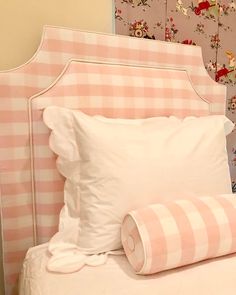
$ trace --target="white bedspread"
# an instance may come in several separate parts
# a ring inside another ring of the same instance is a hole
[[[193,265],[164,272],[154,275],[145,276],[135,275],[132,270],[125,256],[109,256],[107,264],[96,267],[84,267],[81,271],[70,274],[63,274],[51,273],[45,269],[49,256],[47,249],[47,244],[29,249],[24,263],[20,279],[20,291],[19,295],[191,295],[236,295],[236,254],[203,262]]]

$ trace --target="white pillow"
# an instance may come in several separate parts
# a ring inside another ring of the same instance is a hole
[[[79,248],[83,253],[92,254],[100,253],[121,248],[120,231],[121,222],[128,211],[153,203],[196,195],[231,193],[231,187],[225,135],[233,129],[233,123],[224,116],[215,116],[195,118],[191,117],[182,120],[175,118],[162,118],[139,120],[135,123],[112,121],[88,116],[79,111],[73,111],[57,107],[48,107],[44,113],[44,118],[47,125],[53,130],[50,142],[51,148],[69,162],[76,161],[79,167],[77,171],[78,181],[72,177],[72,181],[77,181],[77,187],[80,197],[80,216],[79,235],[76,242]]]
[[[58,156],[56,163],[58,171],[66,178],[64,189],[64,202],[65,204],[60,213],[59,224],[59,231],[71,230],[71,239],[77,240],[73,231],[73,227],[76,231],[79,224],[80,207],[79,194],[79,151],[74,130],[71,126],[73,126],[73,118],[72,111],[68,109],[59,107],[48,107],[44,113],[44,121],[46,124],[52,131],[49,144],[51,148]],[[108,118],[98,115],[94,116],[97,120],[106,122],[112,124],[122,124],[133,125],[148,124],[154,122],[164,123],[164,125],[179,121],[175,116],[165,117],[154,117],[143,119],[120,119]]]

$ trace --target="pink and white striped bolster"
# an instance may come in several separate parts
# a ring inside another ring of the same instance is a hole
[[[210,258],[221,256],[236,252],[236,196],[232,194],[213,197],[205,197],[180,200],[164,204],[156,204],[130,212],[126,215],[122,224],[121,233],[121,237],[125,253],[129,261],[136,273],[141,274],[151,274],[170,269],[190,264]]]

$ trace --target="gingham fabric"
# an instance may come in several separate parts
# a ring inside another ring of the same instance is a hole
[[[2,216],[5,280],[6,278],[6,294],[13,293],[12,289],[17,279],[22,260],[27,249],[36,243],[41,243],[48,240],[57,229],[58,215],[62,200],[61,194],[62,186],[61,178],[55,180],[53,169],[55,160],[48,161],[45,169],[45,162],[37,173],[36,182],[32,181],[31,173],[28,104],[29,97],[48,87],[60,73],[68,60],[72,57],[76,58],[114,62],[130,63],[151,65],[155,67],[175,67],[186,69],[197,92],[207,101],[211,103],[211,114],[224,113],[225,105],[225,87],[217,84],[209,78],[203,64],[201,51],[198,47],[125,37],[91,33],[68,29],[51,27],[46,26],[44,32],[42,41],[36,54],[29,62],[13,70],[0,72],[0,152],[1,190],[2,190],[1,203]],[[41,165],[41,160],[48,157],[39,147],[41,141],[46,142],[44,136],[37,135],[32,143],[37,145],[34,150],[38,149],[37,158],[35,164],[37,168]],[[36,242],[34,238],[35,232],[34,227],[35,221],[32,213],[36,204],[38,218],[36,225],[37,231]],[[33,193],[34,185],[42,191],[37,196],[37,204],[34,203]],[[140,109],[135,115],[145,114],[142,110],[146,106],[136,107],[131,103],[129,108]],[[125,107],[126,100],[119,101],[119,110]],[[68,97],[73,96],[68,87],[63,89]],[[110,108],[105,99],[99,108]],[[34,113],[34,124],[38,125],[36,115]],[[119,96],[125,97],[121,87]],[[63,95],[60,89],[56,89],[58,94]],[[174,108],[169,101],[169,110]],[[166,105],[162,110],[162,114],[165,114]],[[67,80],[69,84],[72,83],[68,75]],[[116,89],[108,90],[115,93]],[[143,97],[150,94],[142,93]],[[95,107],[92,112],[97,112]],[[47,207],[41,205],[47,203]],[[138,83],[143,80],[139,78]],[[86,108],[88,103],[84,102]],[[115,114],[119,115],[120,110]],[[184,110],[187,105],[183,105]]]
[[[231,195],[226,195],[215,197],[203,197],[185,200],[179,200],[165,204],[156,204],[130,212],[125,218],[122,225],[121,236],[125,252],[129,261],[136,273],[141,274],[151,274],[185,265],[191,264],[199,261],[236,252],[236,203],[235,196]]]
[[[45,236],[49,229],[53,234],[58,224],[58,210],[62,207],[64,181],[56,169],[55,157],[48,145],[50,132],[42,121],[42,112],[44,108],[50,105],[56,105],[75,109],[79,109],[90,115],[97,114],[103,115],[109,117],[132,118],[141,118],[166,115],[174,115],[179,117],[183,117],[187,115],[209,115],[211,106],[199,97],[192,87],[189,77],[185,71],[157,69],[151,68],[101,64],[100,64],[73,61],[54,86],[44,93],[31,99],[33,147],[36,206],[37,218],[37,228],[39,236]],[[45,228],[45,220],[47,225]]]

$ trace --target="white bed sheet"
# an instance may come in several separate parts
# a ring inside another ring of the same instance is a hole
[[[30,249],[25,259],[22,270],[20,280],[20,291],[19,295],[145,295],[225,295],[236,295],[236,255],[231,255],[203,262],[154,275],[145,276],[135,275],[132,270],[125,256],[110,256],[106,265],[94,267],[85,267],[78,272],[70,274],[63,274],[51,273],[47,271],[46,267],[49,256],[47,249],[47,243]]]

